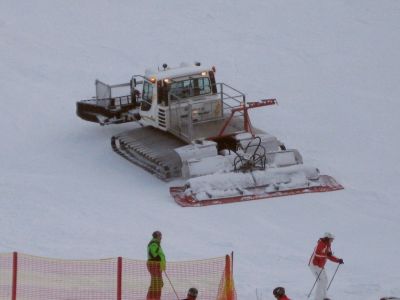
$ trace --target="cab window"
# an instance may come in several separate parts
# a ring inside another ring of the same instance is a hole
[[[211,92],[211,88],[210,81],[208,77],[202,77],[198,78],[194,78],[180,81],[172,83],[170,89],[171,99],[175,99],[180,98],[184,99],[185,98],[203,95],[210,94]]]
[[[209,94],[211,91],[210,81],[209,78],[198,78],[198,82],[199,94],[201,95],[205,94]]]

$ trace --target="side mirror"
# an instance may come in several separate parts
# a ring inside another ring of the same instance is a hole
[[[136,85],[137,85],[136,78],[132,78],[131,81],[131,86],[132,90],[135,89]]]

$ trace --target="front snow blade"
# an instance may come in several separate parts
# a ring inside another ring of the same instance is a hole
[[[265,187],[257,187],[250,189],[246,189],[246,192],[239,195],[234,195],[217,198],[215,197],[210,197],[207,199],[197,199],[196,195],[186,193],[186,186],[170,187],[170,194],[178,204],[184,207],[194,207],[212,205],[232,203],[246,201],[255,200],[300,194],[333,191],[344,189],[344,187],[338,183],[335,179],[327,175],[319,175],[319,184],[307,187],[291,189],[279,191],[268,192]]]

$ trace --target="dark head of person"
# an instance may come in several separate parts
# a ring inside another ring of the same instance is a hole
[[[161,241],[162,237],[162,233],[159,231],[154,231],[152,234],[152,236],[153,238],[158,240]]]
[[[285,295],[285,289],[282,287],[276,287],[273,291],[273,295],[276,297],[274,298],[281,299],[279,298]]]
[[[187,295],[187,300],[194,300],[196,299],[198,294],[198,290],[195,288],[193,287],[189,289]]]

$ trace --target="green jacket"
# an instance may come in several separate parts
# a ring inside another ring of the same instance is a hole
[[[147,248],[148,260],[149,261],[156,261],[160,262],[160,264],[161,270],[165,270],[166,265],[166,261],[164,253],[160,244],[160,241],[156,239],[153,238],[149,243]]]

